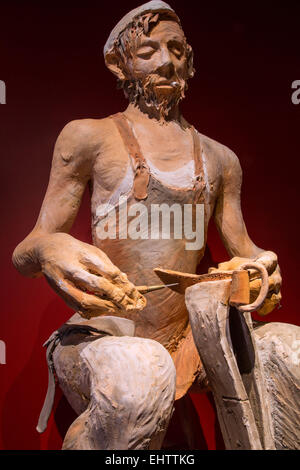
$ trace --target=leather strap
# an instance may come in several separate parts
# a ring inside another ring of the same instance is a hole
[[[137,140],[134,135],[132,130],[126,118],[121,112],[112,116],[111,117],[116,125],[126,148],[129,154],[133,159],[135,163],[135,176],[134,180],[133,191],[135,199],[139,200],[143,200],[147,198],[148,194],[147,189],[149,182],[150,172],[146,162],[144,158]]]
[[[59,340],[59,335],[58,331],[55,331],[46,342],[43,346],[47,348],[46,351],[46,357],[48,368],[48,385],[47,392],[42,409],[41,411],[36,429],[39,433],[43,433],[46,430],[48,421],[51,413],[54,401],[55,395],[55,389],[56,387],[54,366],[52,356],[53,353]]]
[[[202,155],[202,151],[199,134],[197,132],[193,126],[190,127],[190,128],[193,139],[194,146],[194,150],[195,172],[195,179],[194,190],[197,191],[197,190],[202,191],[204,188],[205,184],[204,177],[203,162]]]
[[[78,323],[67,322],[54,332],[42,346],[46,348],[46,357],[48,368],[48,386],[46,395],[43,406],[41,411],[36,429],[39,433],[43,433],[46,430],[48,421],[51,413],[54,401],[56,385],[55,374],[55,370],[53,358],[53,353],[59,342],[61,342],[64,335],[67,335],[72,332],[75,333],[82,333],[88,336],[93,333],[104,336],[104,335],[117,336],[134,336],[135,330],[135,325],[133,321],[128,319],[110,316],[105,316],[103,317],[96,317],[89,321],[81,321]]]
[[[135,163],[134,197],[139,200],[147,199],[147,187],[149,182],[150,170],[142,153],[138,142],[133,133],[133,131],[123,113],[120,113],[110,116],[115,123],[121,136],[125,146],[129,154],[133,159]],[[202,150],[199,135],[193,126],[189,126],[192,135],[194,147],[195,177],[194,191],[201,192],[204,188],[205,185],[204,176],[202,154]]]

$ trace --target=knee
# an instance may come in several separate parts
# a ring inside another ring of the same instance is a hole
[[[277,323],[268,323],[258,329],[254,330],[260,354],[265,362],[270,362],[273,364],[284,364],[289,367],[290,370],[297,369],[300,363],[300,328],[294,325],[282,323]]]
[[[161,440],[168,425],[173,409],[176,385],[176,373],[172,358],[163,346],[154,341],[141,338],[125,337],[105,337],[88,345],[81,354],[89,365],[91,381],[91,400],[90,405],[94,431],[109,448],[130,449],[145,449]]]
[[[105,337],[88,345],[81,354],[91,368],[90,373],[92,385],[105,394],[109,394],[111,398],[117,400],[119,405],[130,406],[139,403],[153,403],[158,400],[170,402],[174,399],[176,376],[175,368],[171,357],[164,347],[155,341],[142,338],[124,337]]]

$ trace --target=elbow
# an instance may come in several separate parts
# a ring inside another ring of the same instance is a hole
[[[19,273],[25,276],[28,276],[27,272],[28,270],[28,265],[27,258],[23,249],[22,248],[22,244],[19,244],[15,249],[13,252],[12,257],[12,263]]]
[[[33,278],[39,277],[42,275],[40,267],[38,263],[36,263],[32,257],[26,250],[23,246],[23,242],[17,246],[13,252],[12,257],[12,262],[14,266],[20,274],[26,277]]]

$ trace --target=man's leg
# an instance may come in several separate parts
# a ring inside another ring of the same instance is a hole
[[[81,413],[68,430],[63,445],[63,449],[99,449],[104,450],[119,449],[160,449],[172,413],[175,393],[175,368],[169,353],[157,341],[133,337],[117,337],[107,336],[88,343],[80,350],[78,363],[71,362],[70,353],[75,358],[75,345],[68,353],[64,347],[57,348],[54,355],[55,368],[62,388],[68,400],[75,410]]]

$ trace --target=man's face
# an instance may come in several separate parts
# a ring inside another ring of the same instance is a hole
[[[185,40],[183,32],[179,25],[173,21],[160,21],[153,29],[149,36],[142,34],[139,45],[132,60],[129,65],[135,78],[142,79],[149,75],[157,75],[157,79],[156,84],[158,88],[167,90],[173,80],[178,77],[186,79],[187,65],[185,50]]]
[[[138,46],[133,53],[133,57],[128,60],[127,67],[132,80],[139,83],[142,89],[148,103],[153,103],[160,107],[168,108],[171,102],[177,102],[184,97],[184,93],[187,77],[187,69],[186,44],[184,34],[180,26],[175,21],[160,21],[153,29],[149,35],[143,34],[140,38]]]

